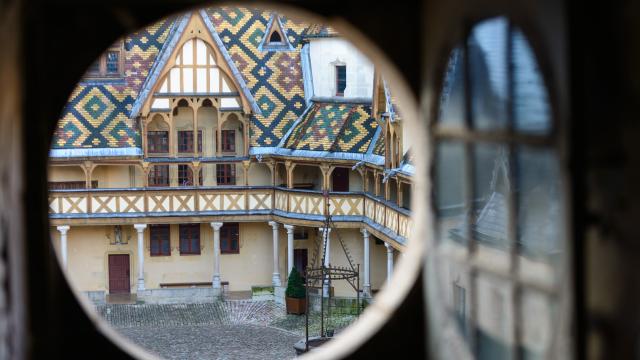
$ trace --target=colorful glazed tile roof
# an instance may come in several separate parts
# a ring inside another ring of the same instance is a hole
[[[284,27],[288,40],[295,50],[275,52],[258,50],[272,12],[252,9],[224,7],[207,9],[207,13],[210,17],[220,38],[244,79],[262,113],[252,115],[251,146],[276,146],[292,124],[302,114],[306,107],[304,95],[303,76],[300,63],[301,35],[309,24],[299,23],[282,16],[281,21]]]
[[[340,152],[366,153],[377,129],[378,124],[371,115],[371,106],[362,104],[334,103],[314,103],[311,108],[296,126],[285,143],[285,147],[294,150],[306,150]]]
[[[383,156],[385,155],[385,137],[381,134],[377,139],[374,145],[373,152],[374,155],[378,155]]]
[[[88,80],[80,83],[72,93],[66,106],[63,110],[55,132],[52,148],[57,149],[90,148],[112,148],[135,147],[140,145],[140,135],[129,116],[132,105],[159,51],[165,42],[171,29],[172,19],[165,19],[126,37],[124,41],[124,79],[104,81],[100,80]]]
[[[300,54],[304,37],[316,37],[335,36],[335,31],[327,26],[305,24],[280,16],[280,22],[293,51],[260,51],[259,47],[273,13],[269,11],[241,8],[222,7],[207,9],[199,13],[206,17],[225,49],[260,111],[251,115],[250,147],[275,147],[284,142],[286,148],[295,149],[340,152],[367,153],[373,141],[377,144],[381,141],[375,137],[378,124],[372,117],[370,104],[312,103],[315,111],[308,111],[287,139],[282,139],[308,108],[305,98]],[[134,106],[144,95],[143,85],[154,77],[150,76],[153,68],[162,62],[158,53],[168,53],[176,42],[170,39],[180,36],[179,25],[181,16],[160,21],[153,25],[124,38],[124,78],[115,80],[94,80],[81,82],[71,95],[68,103],[63,112],[54,136],[53,149],[98,149],[139,148],[141,143],[140,135],[131,113]]]

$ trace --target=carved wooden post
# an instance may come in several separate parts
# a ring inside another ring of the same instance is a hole
[[[285,161],[286,174],[286,178],[287,188],[293,188],[293,171],[296,165],[296,164],[289,160]]]
[[[331,165],[324,163],[320,165],[320,168],[322,172],[323,178],[322,190],[330,190],[330,183],[329,178],[333,168]]]
[[[243,167],[244,181],[244,185],[247,186],[249,185],[249,180],[248,182],[249,176],[248,178],[249,173],[249,170],[251,163],[249,160],[244,160],[242,163]]]

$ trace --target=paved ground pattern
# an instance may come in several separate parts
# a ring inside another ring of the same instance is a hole
[[[296,356],[292,345],[301,338],[300,337],[282,330],[258,325],[244,324],[226,325],[203,325],[152,327],[148,326],[123,328],[117,330],[123,335],[149,351],[165,359],[173,360],[194,359],[253,359],[257,360],[272,359],[290,359]]]
[[[123,304],[100,305],[96,307],[97,312],[121,333],[132,341],[165,359],[287,359],[296,356],[292,345],[305,335],[305,316],[287,315],[283,306],[271,301],[235,300],[200,304],[181,304],[163,305],[139,304],[135,305]],[[337,332],[356,319],[352,316],[333,317],[329,321]],[[310,327],[313,333],[319,333],[319,317],[315,314],[310,319]]]

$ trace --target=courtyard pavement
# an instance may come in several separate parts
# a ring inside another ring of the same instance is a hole
[[[249,359],[253,360],[274,359],[289,359],[295,357],[293,345],[296,341],[301,340],[299,336],[279,329],[251,324],[237,324],[233,325],[196,325],[157,327],[147,326],[116,329],[123,335],[149,351],[165,359]]]
[[[287,315],[283,306],[272,301],[232,300],[212,303],[159,305],[145,304],[113,304],[96,306],[96,311],[119,332],[136,344],[165,359],[289,359],[295,357],[294,344],[305,336],[305,316]],[[354,317],[343,317],[331,319],[337,332],[354,320]],[[310,321],[313,332],[319,332],[319,317],[313,316]]]

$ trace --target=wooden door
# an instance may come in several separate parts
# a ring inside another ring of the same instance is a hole
[[[108,255],[109,273],[109,290],[110,294],[126,293],[130,293],[130,264],[129,255],[125,254]]]
[[[307,266],[308,257],[307,256],[307,249],[294,249],[294,267],[299,271],[302,276],[304,276],[304,272]]]
[[[335,168],[332,173],[332,191],[336,191],[343,192],[349,191],[349,168]]]

